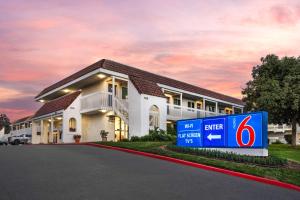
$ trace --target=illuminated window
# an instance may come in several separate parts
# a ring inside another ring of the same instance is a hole
[[[69,123],[69,131],[72,132],[76,132],[76,119],[74,118],[70,118]]]

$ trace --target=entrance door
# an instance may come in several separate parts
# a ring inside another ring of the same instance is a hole
[[[115,117],[115,140],[118,141],[122,140],[123,139],[128,139],[128,125],[119,117]]]
[[[53,134],[53,142],[54,144],[58,143],[58,133],[56,132],[54,133]]]

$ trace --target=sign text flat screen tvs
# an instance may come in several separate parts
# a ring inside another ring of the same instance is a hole
[[[266,112],[256,112],[252,113],[233,115],[228,115],[198,119],[181,120],[177,121],[177,145],[185,147],[193,147],[216,148],[267,148],[267,127],[268,121]]]

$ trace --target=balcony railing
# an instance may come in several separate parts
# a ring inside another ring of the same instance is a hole
[[[99,110],[112,110],[112,104],[113,106],[112,99],[112,93],[104,92],[98,92],[83,96],[82,95],[81,102],[81,113],[82,113]]]
[[[287,125],[283,124],[281,125],[275,124],[272,124],[268,125],[268,131],[275,132],[281,132],[283,133],[287,131],[292,131],[292,129],[291,125]]]
[[[24,128],[17,130],[13,130],[9,133],[12,135],[19,135],[24,134],[31,135],[32,133],[32,127],[27,127],[29,128]]]
[[[218,113],[204,110],[192,108],[181,106],[176,105],[172,104],[167,104],[167,118],[170,120],[188,119],[191,118],[200,118],[207,117],[211,116],[224,115],[224,113]]]
[[[81,113],[86,113],[93,112],[99,110],[114,110],[118,116],[122,118],[123,121],[128,124],[128,102],[123,100],[116,96],[113,99],[112,93],[106,92],[97,92],[81,97]]]

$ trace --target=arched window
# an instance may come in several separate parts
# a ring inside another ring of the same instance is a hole
[[[149,128],[152,129],[158,128],[160,123],[159,122],[159,108],[157,106],[153,105],[150,107],[149,114]]]
[[[76,132],[76,119],[74,118],[70,118],[69,121],[69,131],[72,132]]]

